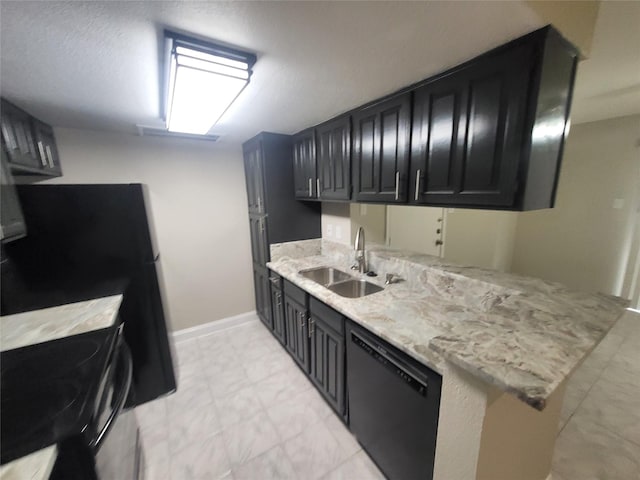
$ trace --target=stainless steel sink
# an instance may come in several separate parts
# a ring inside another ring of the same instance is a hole
[[[299,274],[324,286],[327,287],[335,283],[350,279],[352,278],[351,275],[331,267],[318,267],[299,271]]]
[[[333,292],[344,297],[353,298],[363,297],[383,290],[383,288],[365,280],[351,279],[330,285],[327,288]]]

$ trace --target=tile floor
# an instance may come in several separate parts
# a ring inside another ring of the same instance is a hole
[[[353,437],[271,334],[257,320],[242,326],[176,344],[181,389],[174,395],[152,402],[137,409],[147,461],[147,479],[154,480],[225,479],[229,480],[312,479],[360,480],[384,478]],[[553,463],[553,480],[636,480],[640,477],[640,316],[628,312],[573,376],[567,387]]]
[[[640,314],[628,311],[617,323],[611,331],[587,358],[568,382],[554,454],[552,469],[554,480],[640,480]]]
[[[180,384],[179,391],[175,394],[139,407],[136,411],[140,425],[147,462],[147,479],[152,480],[228,479],[238,480],[299,479],[380,479],[384,478],[350,433],[277,341],[257,319],[251,323],[204,337],[176,344]]]

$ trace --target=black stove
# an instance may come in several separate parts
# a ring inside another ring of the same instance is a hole
[[[119,329],[115,326],[7,351],[0,353],[0,463],[4,464],[32,452],[79,434],[89,437],[95,434],[96,427],[97,402],[104,387],[107,367]]]

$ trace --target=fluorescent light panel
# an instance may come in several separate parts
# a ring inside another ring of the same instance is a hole
[[[248,83],[251,75],[251,68],[255,62],[255,55],[211,44],[206,44],[197,40],[168,33],[168,37],[173,42],[170,51],[170,59],[166,119],[167,129],[171,132],[205,135],[221,117]]]

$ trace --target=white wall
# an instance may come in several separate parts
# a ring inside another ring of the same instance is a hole
[[[445,209],[445,215],[444,258],[454,262],[502,271],[509,271],[511,268],[516,230],[519,213],[515,212],[461,209],[455,209]]]
[[[349,245],[351,237],[350,203],[322,202],[321,226],[322,238]]]
[[[599,291],[618,295],[622,293],[623,282],[632,246],[632,238],[638,206],[638,190],[640,186],[640,115],[635,115],[573,126],[566,144],[555,209],[520,213],[518,220],[513,265],[514,272],[560,282],[572,288],[588,291]]]
[[[158,244],[161,256],[171,326],[176,330],[254,310],[253,286],[245,184],[241,148],[225,149],[205,141],[149,137],[62,128],[55,130],[64,176],[49,183],[143,183],[148,185]]]

